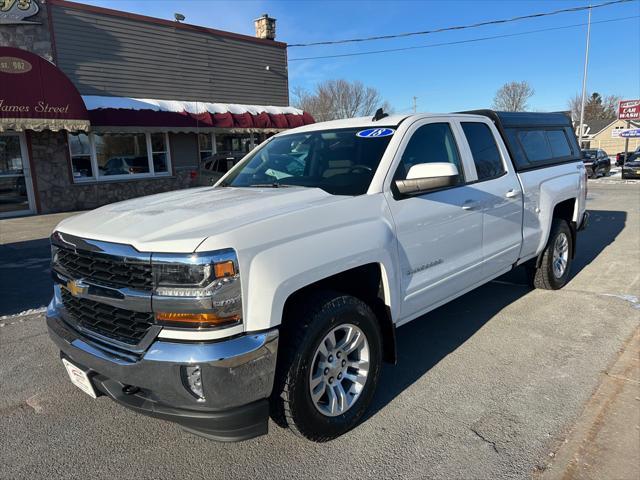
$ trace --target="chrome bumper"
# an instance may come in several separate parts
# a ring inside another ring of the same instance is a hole
[[[63,320],[63,313],[51,302],[46,317],[50,336],[65,358],[88,370],[96,388],[102,393],[139,412],[177,422],[193,432],[219,440],[243,440],[266,432],[268,416],[267,400],[272,390],[276,363],[278,336],[277,330],[245,335],[212,343],[181,343],[165,341],[155,341],[137,357],[110,348],[83,336]],[[198,400],[185,385],[183,366],[200,365],[205,400]]]

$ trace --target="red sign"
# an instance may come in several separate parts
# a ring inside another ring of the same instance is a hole
[[[640,100],[625,100],[619,102],[619,109],[618,118],[622,120],[631,120],[640,119]]]

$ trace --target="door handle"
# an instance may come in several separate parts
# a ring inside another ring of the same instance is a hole
[[[514,189],[511,189],[507,191],[505,195],[506,198],[513,198],[517,197],[519,193],[518,191]]]
[[[463,203],[462,208],[464,210],[473,210],[477,208],[479,204],[479,202],[471,200],[467,200]]]

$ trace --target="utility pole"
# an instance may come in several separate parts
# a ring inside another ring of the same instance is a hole
[[[413,113],[415,114],[417,111],[417,96],[413,96]]]
[[[586,95],[587,74],[588,68],[589,49],[590,39],[591,17],[591,13],[592,9],[590,4],[588,12],[588,22],[587,26],[586,47],[584,64],[583,81],[582,90],[581,107],[580,114],[579,137],[579,146],[582,150],[582,142],[584,134],[584,115]]]

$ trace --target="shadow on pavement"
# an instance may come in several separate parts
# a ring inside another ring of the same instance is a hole
[[[377,393],[367,417],[373,416],[449,354],[463,344],[505,307],[530,292],[524,268],[518,267],[495,281],[480,287],[453,301],[402,327],[397,330],[397,340],[398,362],[396,366],[384,365]],[[591,217],[589,227],[578,234],[576,255],[572,267],[572,278],[597,257],[602,250],[612,243],[625,226],[627,215],[625,211],[590,211]]]
[[[39,239],[0,245],[0,316],[16,314],[29,309],[39,308],[47,305],[51,297],[53,286],[50,274],[50,250],[48,238]]]

